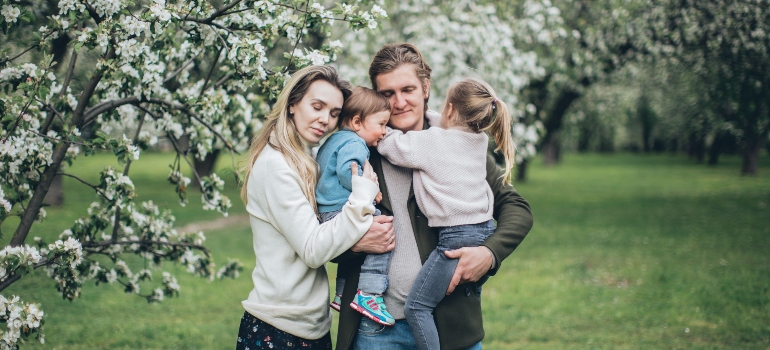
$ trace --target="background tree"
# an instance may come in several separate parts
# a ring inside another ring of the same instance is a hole
[[[310,64],[323,64],[333,60],[342,43],[333,41],[313,50],[306,49],[303,39],[310,30],[326,32],[334,21],[344,20],[351,29],[377,28],[377,19],[387,16],[376,4],[368,11],[340,3],[332,11],[313,1],[258,1],[234,0],[215,5],[206,1],[156,1],[150,2],[65,0],[58,2],[57,14],[45,18],[45,25],[32,29],[24,23],[38,23],[30,9],[44,8],[44,2],[0,1],[0,25],[6,34],[27,30],[33,37],[24,48],[5,47],[0,60],[0,122],[3,126],[0,138],[0,223],[12,215],[20,219],[7,247],[0,251],[0,292],[36,268],[46,268],[64,299],[75,300],[84,282],[121,283],[127,291],[152,302],[178,294],[179,287],[174,276],[163,271],[160,283],[150,284],[154,269],[134,270],[122,254],[138,255],[142,264],[157,268],[163,261],[185,264],[191,273],[207,278],[237,275],[241,264],[232,260],[215,272],[203,233],[181,234],[173,228],[174,217],[151,202],[135,203],[136,190],[128,174],[132,163],[138,160],[142,151],[156,144],[159,136],[168,138],[177,153],[169,174],[170,189],[184,204],[190,179],[181,173],[181,162],[189,162],[188,154],[199,159],[219,150],[235,153],[246,149],[251,135],[261,126],[258,117],[266,112],[292,71]],[[44,219],[43,199],[56,175],[73,177],[95,192],[96,198],[84,215],[50,244],[38,237],[27,239],[34,222]],[[7,324],[0,345],[11,349],[32,335],[42,340],[43,313],[36,304],[0,295],[0,322]],[[75,166],[78,157],[102,150],[112,151],[122,168],[102,170],[99,183],[90,183],[68,172],[62,165]],[[225,182],[214,174],[199,178],[203,208],[226,213],[232,202],[220,192]],[[55,61],[56,39],[72,37],[63,62]],[[80,70],[88,72],[82,81],[72,76]],[[55,66],[67,64],[58,74]]]
[[[660,57],[688,67],[705,89],[709,108],[724,124],[724,128],[737,136],[744,155],[740,173],[749,175],[756,174],[758,157],[763,143],[767,140],[770,129],[770,1],[763,0],[720,1],[658,0],[650,1],[654,10],[643,16],[650,25],[650,30],[644,33],[650,46],[660,47]]]
[[[571,0],[554,0],[538,3],[531,1],[512,3],[500,9],[504,13],[518,17],[532,16],[543,19],[544,23],[558,27],[556,35],[547,36],[535,22],[525,22],[516,31],[524,38],[517,43],[521,50],[536,52],[539,65],[545,70],[540,77],[533,79],[524,87],[521,95],[525,104],[531,104],[532,117],[542,121],[546,133],[538,143],[546,165],[559,162],[561,150],[560,133],[571,106],[586,93],[587,89],[621,67],[639,52],[631,40],[637,30],[636,18],[645,8],[643,2],[632,0],[609,0],[593,1]]]

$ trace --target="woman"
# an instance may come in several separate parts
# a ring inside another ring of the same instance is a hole
[[[347,82],[339,78],[336,70],[329,66],[313,66],[297,71],[284,88],[259,135],[252,141],[244,184],[241,193],[249,213],[254,240],[253,246],[256,256],[256,266],[252,274],[254,288],[242,304],[245,310],[240,326],[237,345],[237,349],[331,349],[328,278],[323,264],[350,248],[371,228],[374,209],[372,203],[378,190],[376,176],[367,162],[364,166],[363,176],[359,178],[355,165],[352,170],[353,178],[353,190],[341,213],[333,220],[320,225],[316,216],[315,186],[317,179],[317,166],[309,151],[330,131],[336,127],[338,114],[351,89]]]

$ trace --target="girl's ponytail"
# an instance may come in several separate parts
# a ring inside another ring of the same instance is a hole
[[[493,121],[489,126],[483,129],[484,131],[489,130],[497,146],[495,150],[500,152],[504,155],[505,165],[503,179],[504,182],[510,185],[512,181],[511,173],[515,165],[515,146],[512,138],[511,117],[507,105],[502,101],[494,97],[491,103],[491,117]]]

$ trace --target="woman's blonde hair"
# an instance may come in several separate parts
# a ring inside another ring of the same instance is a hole
[[[511,173],[515,165],[515,147],[512,139],[511,116],[506,104],[497,98],[494,89],[484,81],[472,78],[466,78],[453,85],[448,92],[444,108],[451,104],[454,111],[453,121],[456,125],[461,123],[467,125],[472,131],[477,132],[489,131],[498,147],[494,151],[499,151],[503,154],[505,161],[503,180],[506,184],[511,184]]]
[[[241,197],[244,203],[248,204],[247,186],[253,165],[263,150],[268,145],[284,155],[289,165],[301,178],[302,191],[315,210],[316,209],[315,190],[318,169],[316,161],[307,153],[305,143],[296,128],[289,112],[289,107],[300,102],[314,81],[326,81],[341,91],[345,100],[351,95],[351,85],[346,81],[340,78],[336,69],[330,66],[309,66],[296,72],[280,93],[274,106],[267,116],[263,126],[252,140],[249,150],[248,161],[240,172],[244,175],[241,190]]]

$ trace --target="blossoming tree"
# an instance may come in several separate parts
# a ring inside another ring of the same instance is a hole
[[[15,0],[0,0],[0,26],[5,32],[29,29],[27,23],[45,21],[45,25],[35,28],[34,40],[17,52],[0,52],[0,179],[0,223],[10,216],[19,216],[19,222],[7,246],[0,251],[0,292],[38,267],[47,270],[64,299],[73,300],[78,297],[84,282],[119,283],[128,291],[153,303],[177,294],[180,288],[173,275],[163,271],[160,283],[152,283],[153,269],[134,269],[121,257],[125,254],[137,255],[154,267],[165,261],[184,264],[189,272],[205,278],[236,276],[241,265],[235,260],[215,271],[203,233],[184,234],[174,230],[174,216],[151,202],[135,202],[137,191],[130,177],[130,166],[161,137],[169,139],[177,154],[168,177],[170,193],[186,203],[185,191],[191,180],[181,172],[182,162],[189,162],[188,155],[201,159],[218,149],[236,153],[246,150],[251,134],[260,127],[259,118],[265,114],[292,71],[308,65],[330,63],[343,45],[338,41],[324,42],[319,48],[308,49],[304,39],[309,32],[320,33],[325,41],[335,21],[344,21],[349,29],[375,28],[386,14],[379,6],[336,4],[331,10],[311,0],[230,0],[216,6],[206,0],[176,1],[60,0],[54,16],[36,20],[30,9],[48,6],[45,1],[31,1],[33,7],[23,7]],[[27,238],[33,225],[44,218],[43,200],[55,175],[72,177],[94,192],[95,200],[84,215],[66,228],[55,242]],[[0,322],[5,323],[0,348],[13,348],[33,336],[42,342],[44,313],[37,305],[13,296],[0,295]],[[63,165],[76,166],[78,157],[92,154],[102,149],[113,153],[122,167],[103,169],[96,184],[69,173]],[[215,174],[199,179],[203,208],[227,214],[231,201],[220,192],[225,182]],[[64,36],[74,38],[65,62],[55,62],[48,53],[52,40]],[[28,53],[35,50],[45,53],[43,61],[30,63]],[[73,81],[74,72],[88,70],[85,81]],[[67,66],[56,75],[52,69],[57,65]]]
[[[707,108],[717,116],[727,130],[737,137],[743,150],[742,175],[756,175],[759,156],[763,143],[767,142],[770,131],[770,0],[736,1],[648,0],[652,10],[645,14],[645,19],[650,25],[650,29],[644,33],[650,46],[662,48],[655,51],[670,64],[685,66],[703,87]]]

